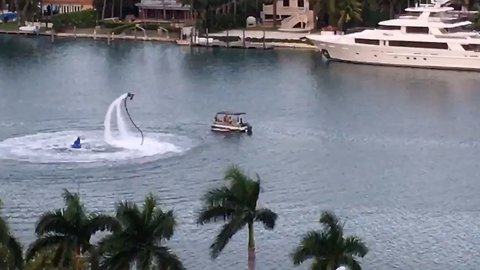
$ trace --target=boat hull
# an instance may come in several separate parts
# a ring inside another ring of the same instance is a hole
[[[211,130],[215,132],[228,133],[244,133],[251,134],[252,130],[253,129],[249,126],[239,126],[241,127],[225,125],[218,124],[214,124],[211,126]]]
[[[320,51],[327,59],[339,61],[363,64],[408,67],[440,69],[480,71],[480,52],[475,52],[438,50],[434,50],[414,48],[396,48],[393,50],[388,47],[338,43],[334,41],[324,40],[319,40],[311,39]]]

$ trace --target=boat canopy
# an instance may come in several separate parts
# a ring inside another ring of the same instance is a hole
[[[234,116],[244,115],[247,113],[243,112],[236,112],[224,111],[220,111],[222,112],[217,112],[216,115],[236,115]]]

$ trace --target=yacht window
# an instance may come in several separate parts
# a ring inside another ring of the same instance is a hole
[[[446,43],[426,42],[403,41],[389,41],[389,46],[402,47],[422,48],[433,49],[448,49],[448,44]]]
[[[448,28],[445,30],[449,33],[467,32],[471,31],[470,30],[468,26],[460,26],[458,27]]]
[[[429,28],[427,27],[406,27],[406,32],[409,33],[415,33],[428,34],[429,32]]]
[[[466,44],[461,46],[467,51],[469,51],[480,52],[480,44]]]
[[[356,38],[355,41],[355,43],[363,44],[374,45],[380,45],[380,41],[378,40],[370,39],[366,39]]]
[[[379,26],[379,29],[382,30],[399,30],[402,28],[399,26]]]

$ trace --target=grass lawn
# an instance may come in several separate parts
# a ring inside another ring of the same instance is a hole
[[[18,29],[18,25],[17,22],[10,22],[6,23],[0,23],[0,30],[15,31],[19,30]]]

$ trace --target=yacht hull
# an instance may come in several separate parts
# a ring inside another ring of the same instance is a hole
[[[309,38],[317,47],[327,59],[354,63],[378,65],[438,69],[463,70],[480,71],[480,52],[467,52],[439,50],[433,50],[414,48],[396,48],[393,50],[387,47],[338,43],[334,41],[320,40]]]

